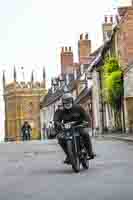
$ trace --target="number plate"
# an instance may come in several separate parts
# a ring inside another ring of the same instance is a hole
[[[66,123],[65,126],[66,129],[70,129],[71,128],[71,124],[70,123]]]

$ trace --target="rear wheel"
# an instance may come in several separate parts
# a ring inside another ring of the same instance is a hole
[[[73,152],[73,149],[72,142],[73,141],[69,140],[67,142],[67,148],[70,161],[72,165],[72,167],[74,171],[74,172],[78,173],[80,170],[80,161],[79,157],[76,152]]]

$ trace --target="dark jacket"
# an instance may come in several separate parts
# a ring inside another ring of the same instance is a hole
[[[65,109],[61,110],[57,110],[54,115],[54,119],[55,127],[55,129],[57,125],[58,127],[58,123],[63,121],[64,123],[71,122],[76,122],[76,124],[78,123],[82,123],[83,121],[87,121],[87,122],[89,121],[89,117],[85,110],[84,111],[83,107],[78,104],[74,104],[71,109],[67,110]]]
[[[28,124],[27,126],[23,125],[21,129],[23,135],[24,134],[31,134],[31,132],[32,130],[30,125]]]

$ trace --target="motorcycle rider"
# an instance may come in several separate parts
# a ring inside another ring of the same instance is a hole
[[[79,104],[74,104],[74,100],[72,95],[70,94],[72,93],[65,93],[62,97],[62,102],[63,108],[62,110],[60,109],[57,110],[54,115],[54,119],[55,129],[57,134],[57,138],[60,145],[64,151],[67,157],[66,158],[64,162],[65,163],[69,163],[69,159],[67,155],[67,149],[66,145],[65,140],[63,137],[62,131],[61,129],[61,125],[62,119],[64,123],[71,122],[75,122],[76,125],[80,124],[84,121],[88,122],[89,118],[88,114],[85,111]],[[94,153],[93,153],[91,140],[88,132],[87,128],[80,128],[79,130],[84,142],[84,144],[88,152],[89,159],[94,159],[95,155]]]

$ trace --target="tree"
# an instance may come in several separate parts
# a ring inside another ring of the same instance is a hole
[[[123,74],[121,69],[120,69],[118,61],[116,57],[113,57],[106,59],[105,63],[102,69],[103,69],[103,96],[106,103],[110,105],[114,112],[115,123],[115,127],[117,128],[121,128],[122,127],[121,118],[121,109],[123,93]]]

